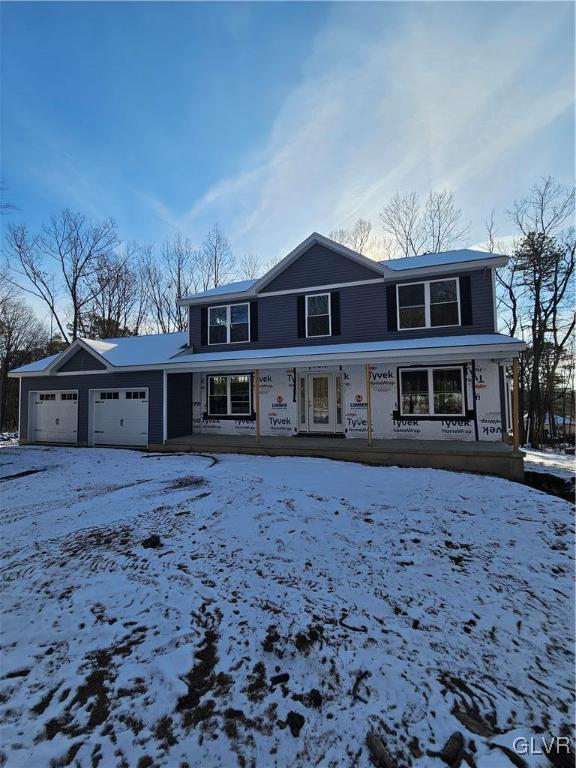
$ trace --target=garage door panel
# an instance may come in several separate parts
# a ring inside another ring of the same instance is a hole
[[[78,392],[51,391],[49,392],[32,392],[32,410],[33,440],[39,442],[54,442],[77,443],[78,413]]]
[[[148,413],[149,403],[147,390],[118,390],[98,391],[92,392],[92,409],[93,443],[100,445],[130,445],[145,446],[148,442]]]

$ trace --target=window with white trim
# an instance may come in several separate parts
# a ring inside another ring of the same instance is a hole
[[[248,303],[208,307],[208,345],[250,342],[250,307]]]
[[[321,294],[309,295],[305,297],[306,315],[306,337],[312,337],[331,336],[331,297],[329,292]]]
[[[418,368],[400,369],[399,373],[400,381],[400,413],[404,416],[464,416],[464,379],[462,367],[440,367],[438,368]]]
[[[61,393],[61,400],[66,401],[73,401],[77,400],[77,393],[73,392],[75,393]]]
[[[445,279],[397,285],[397,296],[398,330],[425,328],[461,325],[460,308],[459,282],[458,278]]]
[[[250,376],[246,374],[239,375],[211,375],[207,377],[208,395],[208,416],[246,416],[251,415],[251,385]]]

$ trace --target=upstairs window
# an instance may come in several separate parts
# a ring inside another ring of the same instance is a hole
[[[461,367],[454,368],[425,368],[400,370],[400,411],[402,416],[464,416],[464,386],[463,371]]]
[[[208,313],[208,345],[220,344],[240,343],[250,341],[250,312],[248,303],[243,303],[209,308]]]
[[[329,293],[318,294],[306,296],[306,337],[315,337],[330,336],[332,331],[331,326],[331,297]]]
[[[402,330],[460,325],[460,307],[459,282],[457,278],[429,281],[401,285],[397,285],[398,329]]]
[[[208,376],[208,416],[242,416],[251,415],[250,375],[238,375],[222,376],[218,375]]]

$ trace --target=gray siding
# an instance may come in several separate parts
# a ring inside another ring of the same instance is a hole
[[[100,388],[132,388],[147,387],[149,391],[149,442],[157,444],[163,441],[163,371],[141,371],[139,372],[56,376],[46,377],[42,376],[21,378],[21,413],[20,434],[24,440],[28,440],[28,419],[29,393],[33,391],[57,390],[78,389],[78,444],[88,445],[88,424],[89,390]]]
[[[191,434],[193,422],[192,401],[192,389],[193,373],[167,374],[167,390],[168,394],[167,405],[168,438],[176,437]]]
[[[57,369],[62,372],[88,371],[91,370],[105,370],[106,366],[86,350],[80,347],[77,352],[62,365],[62,366]]]
[[[377,268],[372,269],[337,253],[321,245],[315,244],[267,285],[263,288],[263,292],[288,290],[332,283],[349,282],[371,279],[382,277],[381,271]]]
[[[466,272],[471,280],[472,312],[472,325],[458,326],[450,328],[403,331],[388,331],[386,289],[392,282],[343,287],[339,289],[340,298],[341,334],[328,338],[311,339],[297,338],[297,294],[290,294],[258,298],[259,334],[257,343],[201,346],[201,306],[191,306],[189,315],[190,339],[195,352],[221,351],[228,348],[243,349],[294,346],[309,346],[317,344],[346,343],[365,341],[392,340],[419,338],[428,338],[436,336],[494,333],[494,320],[491,273],[489,269]],[[407,277],[397,282],[411,282],[417,279]],[[449,276],[459,276],[457,272]]]

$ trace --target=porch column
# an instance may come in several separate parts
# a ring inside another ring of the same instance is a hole
[[[163,373],[163,444],[166,444],[168,437],[168,404],[167,381],[167,372],[164,368]]]
[[[366,387],[367,407],[367,418],[368,440],[368,446],[371,446],[372,442],[372,426],[371,417],[372,413],[371,408],[371,392],[370,371],[370,367],[368,363],[365,366]]]
[[[253,373],[255,385],[255,390],[254,394],[255,398],[255,404],[256,430],[256,440],[258,444],[260,441],[260,404],[259,397],[260,393],[259,388],[259,369],[255,369]]]
[[[512,363],[513,388],[512,397],[512,422],[513,444],[514,450],[518,450],[520,446],[520,424],[519,401],[519,366],[518,357],[514,357]]]

